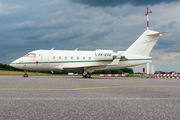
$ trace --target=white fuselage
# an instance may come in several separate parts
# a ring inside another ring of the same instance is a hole
[[[29,53],[25,56],[18,59],[12,62],[10,65],[14,67],[19,69],[32,70],[42,70],[63,71],[73,71],[71,72],[83,71],[86,67],[86,69],[91,68],[94,70],[92,71],[112,70],[118,69],[140,65],[146,63],[152,62],[152,58],[150,57],[145,57],[143,56],[126,54],[125,51],[118,51],[118,53],[122,53],[123,54],[120,59],[118,64],[116,65],[110,65],[115,58],[113,56],[113,52],[106,50],[107,52],[101,55],[100,57],[97,55],[100,55],[97,50],[95,51],[79,51],[61,50],[37,50]],[[105,65],[109,65],[111,66],[101,67]]]

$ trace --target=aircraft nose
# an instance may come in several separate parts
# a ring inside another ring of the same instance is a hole
[[[9,64],[11,67],[15,67],[15,61],[14,61]]]
[[[13,67],[11,62],[9,65],[9,66]]]
[[[19,63],[18,59],[16,60],[15,60],[9,64],[10,66],[15,68],[19,67]]]

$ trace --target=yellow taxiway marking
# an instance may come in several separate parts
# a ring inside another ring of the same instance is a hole
[[[56,91],[61,90],[70,90],[68,91],[73,90],[84,90],[97,89],[112,88],[140,88],[155,87],[180,87],[180,85],[149,85],[145,86],[113,86],[99,87],[94,87],[80,88],[74,88],[60,89],[55,89],[41,88],[43,89],[39,88],[0,88],[0,90],[52,90]]]

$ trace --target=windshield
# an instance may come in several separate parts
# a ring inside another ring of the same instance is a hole
[[[37,55],[34,53],[29,53],[24,56],[25,57],[35,57]]]

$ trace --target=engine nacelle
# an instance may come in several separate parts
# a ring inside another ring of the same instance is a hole
[[[95,51],[96,59],[99,60],[112,60],[113,58],[113,51],[111,50],[97,50]]]

